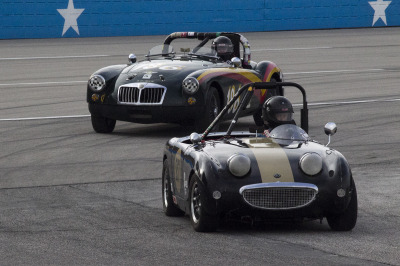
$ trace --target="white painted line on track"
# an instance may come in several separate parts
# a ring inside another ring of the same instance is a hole
[[[294,72],[290,72],[284,73],[284,76],[291,75],[313,74],[317,74],[342,73],[354,73],[375,72],[381,72],[386,70],[384,69],[357,69],[359,70],[353,69],[355,70],[347,69],[343,69],[341,70],[324,70],[316,71]],[[24,86],[29,86],[36,85],[34,86],[47,85],[57,85],[59,84],[64,85],[80,83],[87,83],[87,79],[86,81],[67,81],[51,82],[47,82],[25,83],[10,83],[0,84],[0,87]]]
[[[314,71],[296,72],[283,72],[284,76],[289,75],[309,74],[318,74],[339,73],[354,73],[373,72],[378,72],[385,71],[385,69],[366,69],[352,70],[348,70],[345,69],[341,70],[328,70]]]
[[[82,56],[76,55],[72,55],[74,56],[57,56],[39,57],[22,57],[4,58],[0,58],[0,61],[15,60],[28,60],[45,59],[64,59],[83,58],[90,58],[105,57],[109,57],[112,55],[80,55]]]
[[[325,102],[309,103],[306,105],[311,106],[317,106],[336,105],[341,105],[354,104],[373,103],[393,102],[395,102],[400,101],[400,98],[396,98],[394,99],[385,99],[369,100],[365,100],[349,101],[345,101],[329,102]],[[293,104],[293,106],[303,106],[303,104]]]
[[[63,59],[84,58],[90,58],[103,57],[107,57],[116,56],[114,55],[73,55],[69,56],[50,56],[30,57],[20,57],[0,58],[0,61],[15,60],[28,60],[47,59]],[[261,51],[278,51],[299,50],[306,50],[327,49],[332,49],[336,47],[289,47],[287,48],[275,48],[255,49],[251,49],[251,51],[256,51],[254,52]]]
[[[39,120],[56,119],[60,119],[73,118],[90,117],[90,115],[72,115],[68,116],[57,116],[41,117],[37,117],[19,118],[14,118],[0,119],[0,121],[17,121],[34,120]]]
[[[62,81],[58,82],[45,82],[27,83],[16,83],[0,84],[0,87],[17,86],[23,86],[40,85],[53,85],[68,84],[83,83],[87,83],[87,81]]]
[[[366,103],[389,102],[396,102],[400,101],[400,98],[396,98],[396,99],[364,100],[350,101],[326,102],[308,103],[308,106],[318,106],[337,105],[358,104]],[[64,119],[75,118],[90,117],[90,114],[86,115],[79,115],[59,116],[39,117],[17,118],[10,118],[0,119],[0,121],[19,121],[34,120],[38,120],[59,119]],[[298,106],[302,106],[302,104],[294,104],[292,105],[296,107]]]
[[[326,49],[332,49],[335,47],[295,47],[291,48],[274,48],[256,49],[251,49],[252,52],[265,51],[282,51],[299,50],[309,50]]]
[[[400,101],[400,99],[386,99],[382,100],[366,100],[350,101],[334,102],[330,102],[312,103],[307,104],[310,106],[315,106],[332,105],[340,105],[353,104],[372,103],[376,103],[391,102],[395,102]]]

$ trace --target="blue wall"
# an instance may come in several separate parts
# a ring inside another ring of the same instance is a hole
[[[400,26],[400,0],[246,0],[232,0],[228,1],[206,0],[2,0],[0,7],[0,39],[21,38],[97,37],[104,36],[164,35],[177,31],[228,31],[237,32],[340,28],[365,27]],[[69,10],[72,15],[64,15]]]

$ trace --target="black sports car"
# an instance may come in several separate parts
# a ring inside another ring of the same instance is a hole
[[[282,74],[277,65],[269,61],[254,62],[250,60],[250,45],[245,37],[236,33],[215,33],[177,32],[169,35],[162,44],[151,49],[142,61],[138,61],[133,53],[129,57],[129,64],[114,65],[103,68],[92,74],[87,85],[87,100],[94,130],[101,133],[109,133],[113,131],[117,120],[129,121],[139,123],[156,123],[161,122],[194,125],[203,130],[207,127],[240,87],[247,83],[265,81],[282,81]],[[250,102],[246,111],[241,114],[246,115],[260,109],[267,95],[266,91],[258,91]],[[196,43],[195,48],[181,48],[178,55],[170,43],[177,39],[187,42],[191,41]],[[237,108],[237,104],[230,109],[226,118],[232,117]],[[259,122],[261,116],[261,112],[255,112],[255,120]],[[216,43],[221,39],[228,43]],[[283,95],[283,90],[275,92]]]
[[[352,229],[356,225],[358,204],[356,188],[348,162],[340,152],[312,140],[308,135],[308,111],[305,91],[299,84],[286,82],[262,82],[247,84],[241,88],[202,135],[194,133],[186,137],[170,139],[166,144],[163,155],[162,189],[163,209],[167,216],[189,215],[195,231],[212,231],[217,229],[221,221],[228,219],[251,219],[251,221],[321,219],[326,217],[329,225],[333,230],[344,231]],[[245,108],[255,91],[264,89],[273,90],[281,90],[283,86],[287,89],[298,88],[303,94],[303,107],[301,111],[301,125],[287,124],[276,127],[266,136],[262,127],[254,132],[246,131],[242,132],[232,131],[240,112]],[[242,94],[241,101],[227,132],[209,133]],[[330,138],[336,131],[336,124],[327,122],[325,129]]]

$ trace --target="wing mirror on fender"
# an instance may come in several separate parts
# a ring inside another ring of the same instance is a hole
[[[128,56],[129,64],[133,64],[136,63],[137,59],[136,55],[135,54],[131,54]]]
[[[194,144],[198,144],[201,140],[201,136],[197,133],[193,132],[195,133],[191,133],[190,138],[191,142]]]
[[[241,65],[241,59],[237,57],[233,57],[231,60],[232,65],[237,68],[238,67],[242,66]]]
[[[337,131],[337,125],[333,122],[329,122],[325,125],[324,130],[326,135],[328,135],[328,143],[325,145],[327,146],[329,145],[331,140],[331,136],[333,136]]]

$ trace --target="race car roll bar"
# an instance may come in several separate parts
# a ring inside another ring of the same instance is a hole
[[[209,39],[213,39],[221,36],[225,36],[231,39],[234,46],[234,52],[235,56],[240,58],[240,48],[238,44],[240,42],[244,48],[243,57],[243,66],[246,67],[250,65],[251,56],[250,45],[247,39],[242,35],[237,33],[223,32],[174,32],[167,36],[164,41],[164,45],[170,45],[173,40],[179,38],[193,39],[197,39],[205,42],[201,44],[204,45]]]
[[[251,97],[254,93],[254,90],[262,89],[275,90],[281,90],[284,85],[286,89],[292,87],[294,87],[300,90],[302,94],[303,100],[303,106],[301,110],[301,128],[308,133],[309,126],[308,125],[308,106],[307,102],[305,89],[300,85],[296,83],[292,82],[256,82],[247,84],[241,87],[234,96],[227,104],[218,115],[202,135],[201,140],[204,140],[212,129],[227,112],[233,105],[243,92],[246,91],[246,93],[229,127],[226,135],[230,135],[232,131],[234,125],[236,124],[239,113],[247,104],[247,102]]]

